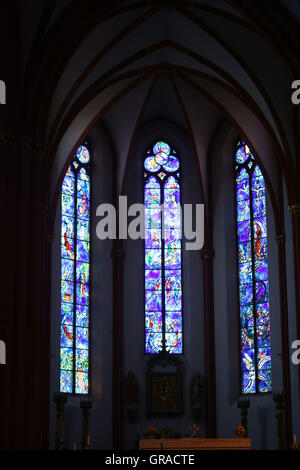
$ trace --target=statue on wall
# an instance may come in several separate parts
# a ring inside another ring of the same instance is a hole
[[[126,381],[125,391],[126,395],[125,400],[126,398],[126,406],[128,419],[132,422],[135,421],[138,415],[138,383],[133,372],[129,372]]]
[[[200,374],[195,374],[192,379],[191,381],[190,394],[190,398],[191,414],[193,418],[197,420],[201,418],[203,410],[203,384],[201,379]]]

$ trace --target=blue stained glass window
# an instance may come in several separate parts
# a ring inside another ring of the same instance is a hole
[[[89,296],[90,274],[90,175],[90,154],[87,145],[81,145],[78,149],[66,172],[62,185],[61,198],[61,209],[62,213],[61,226],[61,312],[60,360],[60,392],[74,394],[89,394]]]
[[[265,181],[259,166],[249,148],[244,141],[240,141],[237,145],[235,156],[237,225],[238,259],[239,283],[240,333],[241,389],[242,394],[270,392],[272,388],[271,353],[268,266],[267,239],[266,204],[265,195]]]
[[[180,161],[174,149],[166,142],[159,141],[147,152],[144,162],[144,193],[145,215],[145,354],[152,354],[159,353],[163,351],[175,354],[183,353],[182,304],[181,222],[180,189]]]

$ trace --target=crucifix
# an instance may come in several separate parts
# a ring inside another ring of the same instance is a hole
[[[196,424],[193,424],[190,428],[192,432],[192,437],[196,438],[197,437],[197,433],[199,429],[199,425],[198,427]]]

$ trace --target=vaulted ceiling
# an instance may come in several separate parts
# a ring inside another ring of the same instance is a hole
[[[300,67],[293,45],[299,29],[292,7],[288,11],[281,2],[274,1],[272,7],[265,2],[252,2],[223,0],[189,1],[128,1],[98,2],[61,0],[57,1],[44,0],[34,4],[30,1],[22,1],[22,67],[24,82],[24,109],[29,133],[38,141],[47,144],[47,164],[55,185],[67,159],[92,127],[101,119],[114,140],[118,161],[118,184],[120,189],[129,148],[135,134],[143,124],[158,117],[166,118],[187,131],[194,143],[204,185],[210,145],[220,122],[226,120],[242,134],[262,160],[267,155],[277,160],[286,178],[298,169],[297,155],[299,150],[299,110],[291,102],[291,82],[300,77]],[[289,189],[291,198],[296,196],[292,183]]]

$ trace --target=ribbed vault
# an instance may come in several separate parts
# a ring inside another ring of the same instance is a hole
[[[291,49],[286,53],[286,42],[271,28],[275,18],[264,18],[264,30],[256,17],[260,8],[253,2],[253,11],[242,2],[220,0],[200,1],[141,1],[114,2],[113,7],[106,2],[88,7],[84,2],[65,2],[65,8],[57,8],[56,2],[46,0],[35,16],[37,37],[32,39],[31,50],[27,40],[25,47],[28,54],[24,78],[24,104],[35,103],[27,108],[30,131],[38,141],[47,142],[46,172],[51,172],[51,185],[57,186],[67,159],[94,124],[100,119],[105,123],[116,145],[118,164],[118,190],[122,191],[129,152],[134,134],[142,123],[159,116],[171,120],[187,130],[193,139],[205,198],[207,191],[206,180],[209,145],[220,120],[227,120],[247,139],[267,171],[271,162],[277,161],[286,179],[288,195],[291,201],[297,199],[297,185],[296,181],[299,123],[298,111],[291,103],[291,83],[300,71]],[[289,13],[276,2],[272,16]],[[290,15],[294,33],[299,27]]]

